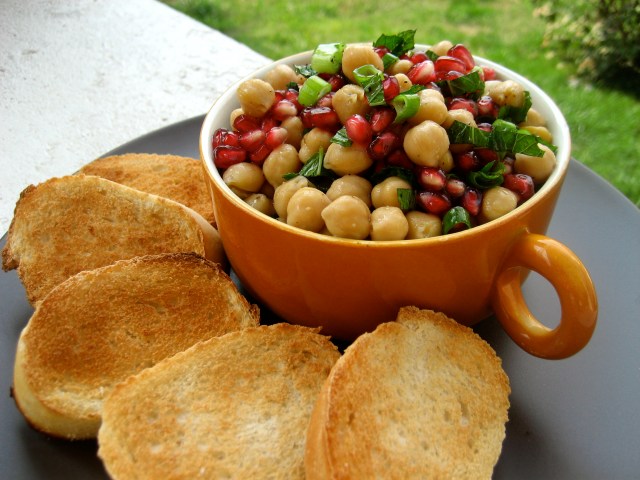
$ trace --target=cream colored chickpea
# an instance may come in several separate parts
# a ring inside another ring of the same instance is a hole
[[[302,139],[299,151],[299,158],[302,163],[305,163],[322,148],[325,153],[331,143],[332,136],[334,135],[330,132],[317,127],[312,129],[302,137]]]
[[[239,116],[245,113],[244,112],[242,109],[243,108],[237,108],[233,110],[230,115],[230,125],[233,127],[235,119]]]
[[[273,187],[277,187],[284,182],[283,175],[292,172],[298,172],[302,165],[299,159],[297,150],[291,145],[285,143],[275,148],[268,156],[263,165],[263,172],[266,179]]]
[[[373,160],[368,155],[366,147],[355,143],[350,146],[343,146],[335,143],[331,143],[328,148],[324,157],[324,167],[333,171],[340,176],[351,174],[358,174],[365,171],[373,164]]]
[[[265,81],[260,79],[249,79],[240,84],[237,91],[238,100],[243,111],[248,115],[255,117],[263,117],[273,104],[275,100],[275,92],[273,87]]]
[[[268,197],[264,194],[260,193],[253,193],[243,200],[253,208],[269,216],[274,216],[276,213],[273,205],[273,201]]]
[[[519,107],[523,106],[525,97],[524,94],[525,91],[522,85],[512,80],[507,80],[503,81],[490,81],[485,83],[485,94],[489,95],[497,105],[507,105],[515,107]]]
[[[348,195],[356,196],[365,202],[370,208],[371,204],[371,197],[372,185],[367,179],[358,175],[345,175],[333,181],[326,193],[330,200],[332,201],[341,196]]]
[[[465,109],[454,109],[447,112],[446,118],[442,124],[443,128],[450,128],[454,121],[458,121],[463,123],[472,127],[477,127],[475,120],[472,113]]]
[[[406,59],[400,59],[391,65],[387,68],[387,73],[391,75],[405,74],[412,68],[413,64],[410,60]]]
[[[364,116],[368,113],[371,107],[369,105],[363,88],[358,85],[351,84],[347,84],[334,93],[332,100],[332,105],[342,124],[344,124],[349,117],[356,114]]]
[[[538,146],[544,153],[542,157],[531,156],[519,153],[515,154],[515,159],[513,167],[516,173],[529,175],[533,180],[535,184],[539,185],[545,182],[551,174],[556,164],[556,158],[554,153],[550,148],[543,144],[538,144]]]
[[[403,73],[399,73],[394,75],[394,76],[398,82],[400,94],[410,89],[413,85],[410,79]]]
[[[448,111],[443,97],[441,93],[432,89],[424,89],[418,93],[420,104],[418,110],[415,115],[407,119],[407,124],[414,126],[427,120],[435,121],[435,123],[442,124],[447,118]]]
[[[508,189],[503,187],[497,186],[489,189],[484,192],[482,200],[481,209],[479,215],[479,222],[484,223],[496,219],[512,211],[517,207],[518,197],[515,193]]]
[[[528,131],[537,136],[543,140],[548,143],[553,143],[553,137],[549,130],[545,126],[524,125],[520,125],[520,127]]]
[[[400,189],[412,189],[411,185],[408,181],[396,176],[391,176],[374,186],[371,192],[371,203],[375,209],[386,206],[400,207],[397,190]]]
[[[356,81],[353,72],[356,69],[364,65],[370,64],[382,72],[384,69],[383,61],[375,51],[372,45],[368,44],[350,44],[345,47],[342,59],[342,70],[344,74],[351,82],[355,83]]]
[[[438,216],[415,210],[407,213],[406,216],[408,223],[408,232],[405,239],[418,239],[429,238],[441,235],[442,233],[442,221]]]
[[[291,82],[299,84],[304,83],[304,77],[297,74],[291,66],[284,64],[280,64],[265,74],[265,81],[271,85],[276,90],[285,90]]]
[[[234,187],[230,187],[230,190],[237,196],[241,199],[245,199],[252,194],[252,192],[248,192],[244,190]]]
[[[300,189],[311,186],[311,185],[307,178],[302,176],[297,176],[283,183],[275,189],[273,198],[274,208],[279,218],[286,222],[288,204],[292,196]]]
[[[437,123],[430,120],[427,120],[411,128],[406,132],[403,143],[405,151],[411,161],[418,165],[435,167],[439,165],[440,158],[444,155],[449,148],[449,139],[446,130]]]
[[[370,212],[369,208],[360,198],[353,196],[341,196],[324,208],[321,215],[329,232],[334,236],[343,238],[356,239],[366,239],[370,231]]]
[[[384,206],[375,209],[371,214],[371,218],[370,239],[376,241],[384,241],[401,240],[405,238],[408,232],[409,228],[408,222],[404,214],[400,208],[389,206]]]
[[[325,226],[325,222],[321,215],[322,212],[331,202],[327,196],[319,190],[313,187],[303,187],[295,192],[290,199],[287,206],[287,215],[286,220],[287,224],[299,228],[309,231],[318,232],[322,230]]]
[[[447,40],[442,40],[429,48],[429,50],[430,50],[437,54],[438,56],[447,55],[448,51],[453,47],[453,43],[451,41]]]
[[[533,108],[530,108],[527,113],[524,123],[524,125],[546,127],[546,119],[538,111]]]
[[[265,177],[261,168],[253,163],[245,162],[232,165],[225,170],[222,176],[224,182],[231,187],[237,188],[245,191],[254,193],[260,190],[265,180]]]
[[[447,150],[444,155],[440,159],[438,165],[440,169],[441,169],[446,173],[450,172],[454,168],[455,164],[453,156],[451,150]]]
[[[286,129],[288,133],[286,143],[291,145],[298,149],[300,148],[301,142],[304,132],[304,126],[301,119],[297,116],[291,116],[282,121],[280,126]]]

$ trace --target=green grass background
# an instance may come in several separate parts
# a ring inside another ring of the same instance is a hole
[[[372,41],[382,33],[394,33],[408,29],[416,29],[416,43],[432,44],[444,39],[464,44],[475,54],[495,61],[526,76],[543,89],[553,98],[565,115],[572,133],[573,156],[610,182],[636,205],[640,207],[640,77],[635,92],[623,92],[592,85],[576,80],[572,75],[574,65],[563,65],[553,54],[542,47],[545,25],[544,21],[534,15],[534,4],[529,0],[430,0],[396,2],[392,0],[376,1],[354,0],[292,1],[284,0],[255,1],[243,0],[164,0],[167,4],[247,45],[265,56],[276,59],[301,51],[313,49],[318,43]]]

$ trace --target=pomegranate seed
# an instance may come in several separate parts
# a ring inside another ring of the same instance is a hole
[[[235,118],[233,125],[236,130],[242,133],[251,131],[256,130],[261,128],[261,124],[260,120],[254,117],[244,114],[242,114]]]
[[[272,116],[277,120],[282,121],[289,117],[294,116],[298,114],[298,110],[294,103],[287,99],[283,99],[273,105],[271,112]]]
[[[332,91],[333,92],[335,92],[344,86],[346,82],[344,77],[343,76],[338,74],[335,74],[330,76],[327,80],[327,82],[331,85]]]
[[[390,51],[387,47],[383,46],[377,46],[379,47],[374,47],[374,50],[380,58],[384,57],[385,54],[390,53]]]
[[[345,127],[347,135],[352,141],[361,145],[367,145],[372,141],[373,131],[369,122],[361,115],[355,114],[348,118],[345,122]]]
[[[478,129],[488,132],[491,132],[493,128],[492,124],[483,122],[484,123],[478,123],[477,126]]]
[[[420,63],[430,59],[429,58],[426,53],[426,52],[421,51],[417,51],[412,54],[409,58],[410,61],[414,64]]]
[[[239,135],[235,132],[220,128],[215,131],[212,140],[212,147],[215,148],[219,146],[225,145],[230,146],[239,146]]]
[[[426,190],[432,192],[438,192],[444,189],[447,181],[446,176],[443,170],[433,167],[420,167],[417,172],[417,182]]]
[[[276,90],[275,93],[274,104],[285,98],[285,92],[282,90]]]
[[[503,175],[505,175],[513,173],[513,167],[515,160],[514,158],[510,157],[505,157],[502,161],[502,163],[504,167]]]
[[[446,74],[453,71],[465,74],[467,70],[465,65],[463,61],[457,58],[446,55],[438,57],[434,63],[434,68],[436,75],[441,74]]]
[[[389,104],[400,92],[400,88],[398,80],[395,76],[390,76],[386,75],[382,83],[383,90],[385,101]]]
[[[267,132],[266,137],[264,143],[270,150],[274,149],[285,142],[288,136],[288,131],[284,128],[276,126],[272,128]]]
[[[256,165],[261,166],[264,162],[271,152],[271,150],[266,144],[262,144],[258,149],[253,152],[249,153],[249,160]]]
[[[314,107],[309,110],[308,115],[311,126],[321,128],[330,131],[335,130],[341,126],[340,120],[337,114],[333,109],[326,107]]]
[[[319,99],[315,106],[318,107],[323,107],[332,108],[332,102],[334,93],[330,92]]]
[[[471,216],[477,216],[480,210],[482,201],[482,193],[478,190],[474,188],[467,187],[464,192],[460,201],[460,205],[468,211]]]
[[[373,109],[370,120],[371,126],[374,133],[379,133],[383,131],[389,127],[395,119],[396,114],[395,109],[390,108],[386,107],[377,107]]]
[[[239,138],[240,146],[249,152],[254,152],[264,143],[266,136],[265,132],[260,129],[258,129],[251,131],[242,133]]]
[[[475,65],[475,61],[469,50],[465,46],[461,44],[457,44],[450,49],[449,48],[448,55],[458,59],[462,61],[466,69],[465,73],[469,72],[473,69]]]
[[[497,118],[499,111],[500,107],[493,101],[492,97],[487,95],[482,97],[477,101],[478,115],[480,117],[487,117],[493,119]]]
[[[462,98],[457,97],[452,99],[449,103],[449,110],[461,109],[465,109],[471,113],[475,118],[478,113],[478,108],[475,101],[470,99]]]
[[[401,140],[397,135],[391,132],[383,132],[372,141],[368,148],[368,152],[372,159],[377,160],[381,160],[388,156],[391,151],[398,149],[401,145]]]
[[[305,129],[309,129],[313,128],[314,125],[313,125],[311,112],[312,108],[305,108],[301,111],[300,116],[300,118],[302,122]]]
[[[285,93],[285,99],[294,104],[297,110],[297,112],[301,112],[302,111],[304,107],[298,102],[299,93],[297,90],[293,89],[288,89]]]
[[[454,80],[464,75],[463,73],[456,71],[450,71],[448,72],[436,73],[436,80],[439,81],[449,81]]]
[[[475,152],[481,164],[485,164],[496,160],[500,160],[497,152],[489,148],[479,147],[474,149]]]
[[[496,77],[495,70],[489,67],[483,66],[482,68],[484,76],[484,80],[487,81],[491,80],[495,80]]]
[[[448,195],[453,198],[457,198],[461,197],[464,193],[466,187],[465,183],[461,180],[456,178],[449,178],[446,183],[445,190]]]
[[[391,152],[388,156],[386,161],[388,165],[400,167],[405,168],[411,170],[415,165],[409,158],[405,152],[401,149],[398,149]]]
[[[480,163],[475,151],[471,150],[457,155],[455,157],[455,163],[458,169],[464,172],[468,172],[476,169],[479,167]]]
[[[426,60],[412,66],[407,73],[407,77],[411,80],[412,84],[428,85],[429,83],[434,82],[436,78],[434,70],[434,63],[430,60]]]
[[[518,195],[520,203],[530,198],[534,193],[534,183],[532,179],[529,175],[521,174],[506,174],[504,177],[504,181],[502,186],[512,191]]]
[[[438,192],[423,191],[417,195],[416,199],[419,206],[428,213],[434,214],[440,216],[444,215],[452,206],[452,202],[446,194]]]
[[[225,169],[235,164],[244,162],[247,156],[247,152],[239,147],[222,145],[215,148],[213,151],[214,164],[221,169]]]
[[[271,129],[275,127],[279,126],[279,120],[278,120],[271,115],[269,114],[264,117],[261,123],[261,130],[266,133],[267,132]]]

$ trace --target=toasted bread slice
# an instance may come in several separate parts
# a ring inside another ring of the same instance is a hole
[[[247,302],[220,266],[197,255],[177,253],[138,257],[75,275],[54,288],[39,305],[19,338],[14,369],[13,395],[19,409],[34,428],[53,436],[71,439],[91,438],[96,436],[100,423],[103,397],[119,382],[131,375],[185,349],[202,340],[259,324],[259,310]]]
[[[98,176],[145,192],[168,198],[187,206],[200,214],[210,223],[215,225],[212,199],[208,191],[201,162],[197,159],[174,155],[162,155],[142,153],[129,153],[124,155],[111,156],[97,159],[81,168],[79,173]]]
[[[471,330],[438,313],[407,306],[400,311],[396,322],[383,323],[374,332],[362,335],[348,348],[332,370],[315,405],[307,437],[305,464],[308,479],[384,478],[389,479],[438,478],[473,479],[490,478],[501,451],[508,411],[510,387],[500,361],[491,347]]]
[[[308,328],[281,323],[235,332],[203,342],[120,383],[105,400],[102,425],[98,434],[99,455],[112,478],[158,479],[236,478],[304,479],[303,457],[306,430],[313,405],[322,385],[339,354],[329,339]]]
[[[78,175],[51,179],[37,186],[29,186],[22,193],[17,203],[2,256],[4,270],[16,268],[30,301],[34,306],[55,286],[76,273],[111,264],[116,261],[142,255],[178,252],[195,252],[217,262],[224,262],[224,254],[217,230],[194,211],[176,202],[93,176]]]

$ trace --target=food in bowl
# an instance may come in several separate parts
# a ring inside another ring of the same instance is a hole
[[[228,187],[253,207],[294,227],[344,238],[379,240],[417,239],[459,232],[501,217],[529,199],[552,173],[556,163],[553,140],[543,117],[532,106],[530,93],[514,80],[498,80],[491,68],[478,66],[466,46],[445,41],[422,50],[414,47],[414,29],[394,35],[382,35],[372,44],[322,44],[315,49],[308,65],[278,65],[263,78],[244,81],[237,89],[239,108],[231,112],[230,127],[215,130],[211,143],[214,161]]]

